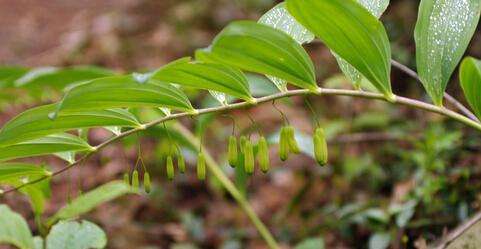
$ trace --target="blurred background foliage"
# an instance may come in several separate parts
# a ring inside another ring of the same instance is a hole
[[[232,121],[227,117],[211,115],[181,121],[184,125],[205,137],[204,141],[219,163],[248,197],[252,206],[286,248],[295,244],[297,249],[326,248],[421,248],[480,209],[481,161],[481,134],[436,115],[384,103],[341,97],[311,97],[310,101],[330,140],[331,163],[320,169],[309,154],[293,156],[285,164],[278,159],[275,145],[271,150],[272,170],[266,175],[259,173],[249,178],[226,165],[227,140],[232,128]],[[213,37],[230,21],[238,19],[257,19],[278,2],[273,0],[102,0],[55,0],[39,2],[35,0],[0,0],[0,65],[10,74],[21,78],[10,78],[0,75],[0,124],[4,123],[18,113],[30,107],[59,100],[66,85],[89,78],[117,73],[152,70],[178,57],[191,55],[194,49],[208,46]],[[206,185],[196,179],[194,167],[196,156],[187,143],[170,128],[171,122],[166,128],[181,147],[190,169],[186,175],[178,175],[171,183],[165,176],[165,151],[170,145],[165,127],[158,127],[141,134],[142,155],[152,175],[154,187],[150,195],[124,197],[99,208],[87,217],[105,229],[109,237],[109,248],[168,248],[183,249],[206,248],[238,249],[243,248],[265,248],[264,243],[236,204],[211,177]],[[137,158],[138,139],[134,136],[103,151],[83,165],[53,180],[53,189],[46,213],[51,214],[66,202],[68,192],[88,189],[110,180],[117,179],[132,168]],[[414,69],[415,64],[413,33],[417,12],[418,0],[394,0],[382,18],[390,36],[394,58]],[[283,119],[270,104],[264,104],[250,109],[233,112],[239,133],[257,135],[246,113],[256,121],[271,142],[275,142]],[[298,139],[304,151],[309,152],[314,117],[303,98],[297,97],[277,103],[298,131]],[[340,73],[334,58],[320,42],[306,46],[315,64],[319,81],[326,87],[349,88],[350,84]],[[394,93],[428,100],[420,84],[394,68],[392,74]],[[26,198],[15,195],[2,199],[27,217],[34,228],[33,216]],[[251,75],[251,86],[257,96],[272,93],[276,89],[261,76]],[[188,93],[195,106],[210,106],[216,102],[207,94],[189,89]],[[467,54],[481,58],[481,32],[478,28]],[[141,109],[136,114],[143,120],[150,120],[163,114],[151,109]],[[98,143],[109,137],[109,133],[103,130],[92,130],[89,140]],[[464,102],[457,80],[453,79],[447,91]],[[63,166],[57,158],[39,158],[34,162],[47,162],[54,169]],[[69,71],[69,78],[62,77],[62,71]]]

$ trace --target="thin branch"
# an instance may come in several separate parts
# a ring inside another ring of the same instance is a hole
[[[397,68],[418,81],[421,82],[420,78],[416,72],[403,64],[395,60],[391,60],[391,65]]]
[[[480,122],[478,118],[465,106],[460,102],[457,100],[452,96],[446,92],[444,94],[445,99],[454,106],[465,115],[475,121]],[[418,81],[421,82],[420,78],[416,72],[403,64],[398,62],[394,60],[391,60],[391,64],[395,67],[407,74]]]
[[[257,104],[269,102],[278,99],[295,96],[303,96],[313,94],[329,96],[348,96],[369,99],[385,101],[389,103],[403,105],[434,113],[436,113],[455,120],[477,130],[481,131],[481,124],[458,113],[445,108],[405,97],[395,96],[393,100],[387,100],[384,95],[377,93],[353,90],[338,89],[318,88],[319,94],[306,89],[292,90],[255,99]],[[103,148],[123,138],[140,131],[153,127],[166,121],[210,113],[228,111],[253,106],[254,104],[247,102],[240,102],[223,106],[200,109],[195,113],[186,112],[173,114],[144,124],[137,128],[132,129],[115,136],[95,147],[95,150],[85,155],[77,161],[55,172],[49,176],[42,177],[38,179],[4,191],[3,194],[13,192],[28,185],[39,182],[50,177],[58,175],[79,164]]]
[[[452,104],[465,115],[470,118],[479,123],[480,121],[477,117],[477,116],[472,113],[469,109],[460,102],[454,98],[454,97],[449,94],[445,92],[444,95],[445,99]]]
[[[462,235],[473,226],[479,222],[481,221],[481,212],[479,212],[476,214],[464,223],[449,233],[449,234],[442,238],[440,242],[436,243],[436,245],[428,248],[441,249],[443,249],[453,242]]]

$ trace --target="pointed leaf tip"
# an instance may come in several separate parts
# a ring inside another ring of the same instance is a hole
[[[476,29],[480,17],[481,7],[481,0],[447,0],[443,1],[427,0],[422,0],[419,7],[418,17],[415,30],[416,54],[416,58],[418,71],[422,84],[436,105],[442,106],[444,93],[448,83],[455,69],[467,48],[470,41]]]

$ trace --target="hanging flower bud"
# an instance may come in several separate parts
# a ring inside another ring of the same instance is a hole
[[[245,153],[245,146],[247,141],[247,137],[243,135],[241,136],[240,137],[240,149],[241,153]]]
[[[167,176],[169,180],[173,180],[174,178],[175,168],[174,170],[173,159],[171,155],[167,156],[166,164],[166,168]]]
[[[238,161],[238,155],[237,144],[237,140],[235,136],[231,135],[229,139],[228,154],[228,160],[229,164],[231,167],[235,167],[237,165]]]
[[[177,156],[177,165],[180,173],[185,173],[186,169],[185,161],[183,157],[182,153],[179,152]]]
[[[132,174],[132,187],[137,188],[139,187],[139,171],[138,173],[137,169],[135,169]]]
[[[295,138],[295,131],[293,127],[291,126],[287,126],[286,128],[287,132],[288,142],[290,149],[293,153],[299,154],[301,151],[299,147]]]
[[[247,140],[246,142],[245,149],[245,154],[244,161],[245,172],[248,174],[253,174],[255,169],[255,162],[253,146],[251,142],[252,141]]]
[[[327,142],[325,137],[324,130],[321,128],[317,128],[314,135],[313,139],[314,147],[314,152],[316,161],[322,166],[326,165],[328,161],[328,151]]]
[[[262,172],[267,173],[269,169],[270,165],[270,163],[268,147],[266,140],[264,136],[262,136],[259,138],[258,145],[258,160],[260,168]]]
[[[203,153],[201,152],[198,153],[197,170],[197,175],[199,180],[205,180],[206,172],[206,166],[205,157]]]
[[[131,182],[130,184],[130,177],[128,173],[124,173],[123,178],[125,184],[130,186]]]
[[[288,158],[290,151],[288,141],[288,136],[286,127],[282,127],[280,131],[279,148],[279,154],[280,158],[282,161],[286,161]]]
[[[145,191],[147,194],[150,193],[151,190],[150,185],[150,174],[148,172],[144,172],[144,176],[143,179],[144,183],[144,187]]]

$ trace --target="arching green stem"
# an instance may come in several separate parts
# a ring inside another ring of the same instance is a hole
[[[440,107],[424,102],[404,97],[394,96],[392,100],[387,100],[384,95],[377,93],[354,90],[338,89],[319,88],[319,92],[323,93],[319,96],[347,96],[384,101],[389,103],[403,105],[439,114],[457,121],[481,132],[481,123],[471,119],[461,114],[443,107]],[[95,149],[78,160],[55,172],[50,176],[46,176],[13,188],[7,190],[0,194],[6,194],[17,190],[31,184],[37,183],[46,179],[60,174],[88,159],[89,157],[105,147],[125,137],[129,136],[138,132],[158,125],[166,121],[210,113],[222,112],[249,107],[254,105],[248,102],[241,102],[227,105],[202,109],[197,110],[195,113],[187,112],[173,114],[147,123],[138,128],[132,129],[115,136],[95,147]],[[289,97],[311,95],[320,95],[306,89],[300,89],[283,92],[259,98],[257,98],[257,105],[263,103],[270,102],[274,100]]]

